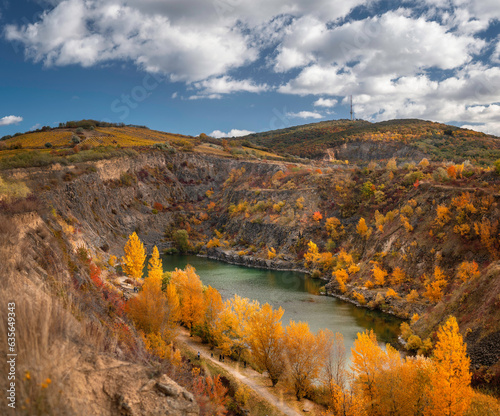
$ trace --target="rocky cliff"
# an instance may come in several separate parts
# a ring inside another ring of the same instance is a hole
[[[500,349],[497,342],[500,324],[497,304],[500,294],[500,276],[493,248],[484,244],[482,237],[474,234],[474,224],[493,224],[499,216],[495,193],[485,185],[498,180],[491,172],[472,169],[459,183],[443,179],[441,166],[408,166],[387,170],[383,167],[361,169],[324,164],[306,165],[275,161],[247,161],[204,154],[151,150],[134,156],[78,165],[7,172],[6,177],[25,179],[32,189],[40,189],[39,203],[47,208],[38,221],[49,224],[52,235],[70,234],[60,256],[66,257],[68,279],[81,286],[85,279],[70,269],[75,261],[69,253],[84,245],[105,262],[111,254],[120,257],[126,238],[135,230],[149,249],[156,244],[160,249],[175,245],[171,236],[176,229],[187,229],[192,251],[228,262],[256,267],[287,269],[303,269],[309,241],[314,241],[326,261],[309,264],[306,271],[326,280],[328,293],[356,302],[361,306],[375,308],[407,318],[418,312],[420,318],[413,328],[420,336],[433,338],[435,329],[449,313],[456,315],[466,339],[474,366],[492,380],[500,374],[496,369],[500,358]],[[359,270],[350,275],[344,293],[331,272],[338,266],[340,248],[350,254]],[[431,302],[424,296],[426,285],[433,284],[436,266],[443,271],[448,279],[438,302]],[[481,269],[479,277],[463,284],[456,278],[457,268],[462,261],[477,262]],[[375,264],[386,272],[386,283],[369,287]],[[460,216],[460,199],[467,192],[476,211]],[[441,226],[436,225],[436,211],[439,206],[449,206],[450,218]],[[404,282],[392,283],[392,274],[399,266],[405,273]],[[327,226],[326,220],[334,217],[340,219],[336,236]],[[357,227],[361,218],[366,219],[370,233],[362,236]],[[406,296],[417,291],[417,300],[408,301]],[[462,235],[461,227],[467,221],[470,230]],[[388,288],[396,288],[396,296],[387,296]],[[38,262],[47,257],[41,252]],[[30,270],[39,266],[33,263]]]

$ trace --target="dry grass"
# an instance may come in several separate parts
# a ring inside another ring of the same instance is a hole
[[[18,271],[19,251],[19,231],[13,221],[6,221],[7,217],[2,217],[0,221],[0,255],[3,260],[0,264],[0,297],[3,301],[0,307],[0,345],[7,346],[7,322],[8,314],[7,303],[15,302],[16,371],[15,375],[16,391],[16,414],[24,415],[75,414],[67,405],[61,393],[63,390],[69,373],[76,360],[76,352],[73,341],[79,336],[80,324],[65,310],[60,306],[59,302],[28,280]],[[8,374],[8,366],[5,359],[0,365],[2,374]],[[2,377],[0,383],[2,389],[7,388],[7,377]]]

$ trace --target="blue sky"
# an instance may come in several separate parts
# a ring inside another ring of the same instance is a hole
[[[0,136],[69,120],[87,118],[144,125],[159,130],[195,135],[203,132],[219,137],[273,129],[349,116],[348,98],[352,93],[356,117],[372,121],[400,118],[418,118],[454,124],[500,135],[500,2],[496,0],[416,0],[412,1],[322,0],[0,0]]]

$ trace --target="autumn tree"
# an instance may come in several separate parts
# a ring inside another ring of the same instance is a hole
[[[387,271],[386,271],[380,267],[378,266],[380,265],[375,264],[372,270],[375,285],[382,286],[384,286],[385,282],[385,279],[387,275]]]
[[[266,370],[271,381],[273,387],[277,384],[284,370],[283,343],[283,336],[284,332],[281,321],[282,316],[284,312],[282,308],[275,310],[267,303],[250,317],[248,324],[248,338],[253,360],[259,367]]]
[[[352,369],[357,377],[355,381],[362,395],[366,397],[366,401],[370,404],[371,410],[370,414],[374,414],[375,404],[378,394],[378,389],[376,379],[378,373],[383,363],[383,352],[378,345],[375,334],[371,330],[358,334],[357,338],[354,343],[354,347],[351,351],[352,355]]]
[[[143,273],[144,263],[146,256],[144,246],[135,232],[130,235],[128,240],[124,248],[125,255],[122,259],[122,266],[124,271],[128,276],[138,280],[142,277]]]
[[[364,218],[360,218],[356,228],[358,234],[366,239],[371,235],[371,229],[367,226],[366,221]]]
[[[330,236],[334,241],[338,241],[341,237],[345,235],[345,231],[343,226],[338,218],[334,217],[331,217],[326,219],[325,227]]]
[[[464,283],[470,280],[475,279],[480,276],[478,265],[475,261],[470,262],[464,261],[459,266],[457,272],[457,277],[461,279]]]
[[[437,215],[435,221],[438,226],[442,227],[448,223],[451,219],[451,214],[449,208],[443,205],[438,205],[436,212]]]
[[[197,402],[200,406],[201,414],[217,416],[223,416],[227,414],[226,405],[228,401],[228,390],[224,385],[220,376],[221,375],[213,376],[208,375],[204,377],[197,375],[194,377],[192,390],[197,399]]]
[[[426,168],[428,167],[430,163],[429,162],[427,158],[423,158],[419,163],[418,166],[419,166],[425,169]]]
[[[425,286],[426,291],[424,292],[424,296],[428,298],[432,302],[437,302],[441,299],[443,294],[442,290],[447,284],[447,279],[441,269],[437,265],[434,270],[434,280],[426,283]]]
[[[204,304],[203,307],[204,313],[199,332],[202,339],[212,347],[217,345],[217,333],[220,323],[221,315],[224,309],[224,304],[218,290],[209,286],[203,293]]]
[[[299,400],[307,394],[310,390],[314,381],[318,378],[323,365],[326,359],[326,354],[330,351],[330,347],[332,335],[329,330],[320,331],[315,335],[311,332],[308,324],[304,322],[296,322],[292,320],[286,329],[284,340],[284,350],[286,357],[288,380],[293,389],[297,399]]]
[[[137,296],[130,299],[126,305],[126,312],[133,320],[137,328],[146,334],[153,333],[159,334],[165,339],[172,339],[177,321],[178,313],[178,303],[172,298],[173,294],[169,297],[164,294],[161,289],[161,280],[148,278],[145,282],[142,289]]]
[[[318,222],[320,222],[323,217],[323,216],[319,211],[315,211],[317,212],[314,212],[312,217],[313,221]]]
[[[308,251],[305,253],[304,258],[304,262],[306,267],[310,266],[319,260],[320,256],[318,247],[313,241],[309,241],[308,246]]]
[[[202,282],[192,266],[188,265],[184,270],[176,269],[172,274],[171,281],[176,287],[180,300],[180,307],[181,319],[184,325],[189,329],[192,335],[194,327],[198,325],[202,322],[204,311],[203,307],[204,303]]]
[[[393,285],[398,285],[402,283],[406,280],[406,276],[404,271],[399,267],[395,267],[391,275],[390,282]]]
[[[370,416],[383,416],[387,415],[400,416],[419,416],[426,413],[427,407],[427,402],[426,398],[432,364],[429,360],[422,357],[403,359],[397,350],[387,344],[385,351],[378,345],[376,337],[372,331],[360,333],[354,344],[352,366],[355,376],[354,384],[360,397],[361,401],[365,403],[365,409]]]
[[[232,298],[227,300],[224,304],[224,309],[220,316],[219,323],[216,334],[217,344],[226,355],[233,355],[239,360],[246,352],[249,347],[249,323],[253,315],[259,310],[260,306],[257,301],[251,301],[247,298],[243,298],[237,295]]]
[[[434,349],[433,360],[435,368],[431,378],[430,385],[429,398],[431,405],[428,412],[429,416],[460,416],[464,414],[468,407],[471,399],[472,392],[470,385],[471,380],[470,367],[470,360],[466,354],[466,346],[459,332],[459,328],[456,320],[452,315],[439,329],[437,335],[438,340]]]
[[[345,284],[349,277],[347,271],[344,269],[339,269],[333,272],[332,271],[332,275],[336,280],[339,286],[339,290],[343,293],[345,293],[347,289],[345,285]]]
[[[163,270],[162,261],[159,255],[159,252],[157,246],[154,246],[152,255],[149,261],[148,266],[148,278],[151,279],[160,279],[161,281],[163,274]]]
[[[393,171],[397,169],[397,165],[396,158],[391,158],[387,163],[386,165],[386,169],[389,171]]]
[[[272,246],[268,251],[268,259],[274,259],[276,256],[276,251]]]

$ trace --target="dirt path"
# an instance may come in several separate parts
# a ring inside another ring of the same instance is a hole
[[[296,416],[301,415],[300,411],[293,408],[281,398],[269,391],[272,387],[265,387],[256,381],[261,381],[265,378],[259,373],[251,368],[241,368],[238,363],[228,359],[228,363],[219,362],[218,355],[214,353],[214,358],[211,357],[211,352],[207,346],[202,344],[189,336],[189,332],[183,328],[176,340],[185,344],[192,349],[195,353],[199,351],[201,356],[206,360],[209,360],[216,365],[221,367],[225,370],[230,373],[241,382],[245,384],[283,413],[288,416]],[[300,408],[305,408],[312,409],[312,404],[304,400],[300,404]],[[315,414],[311,410],[311,414]]]

